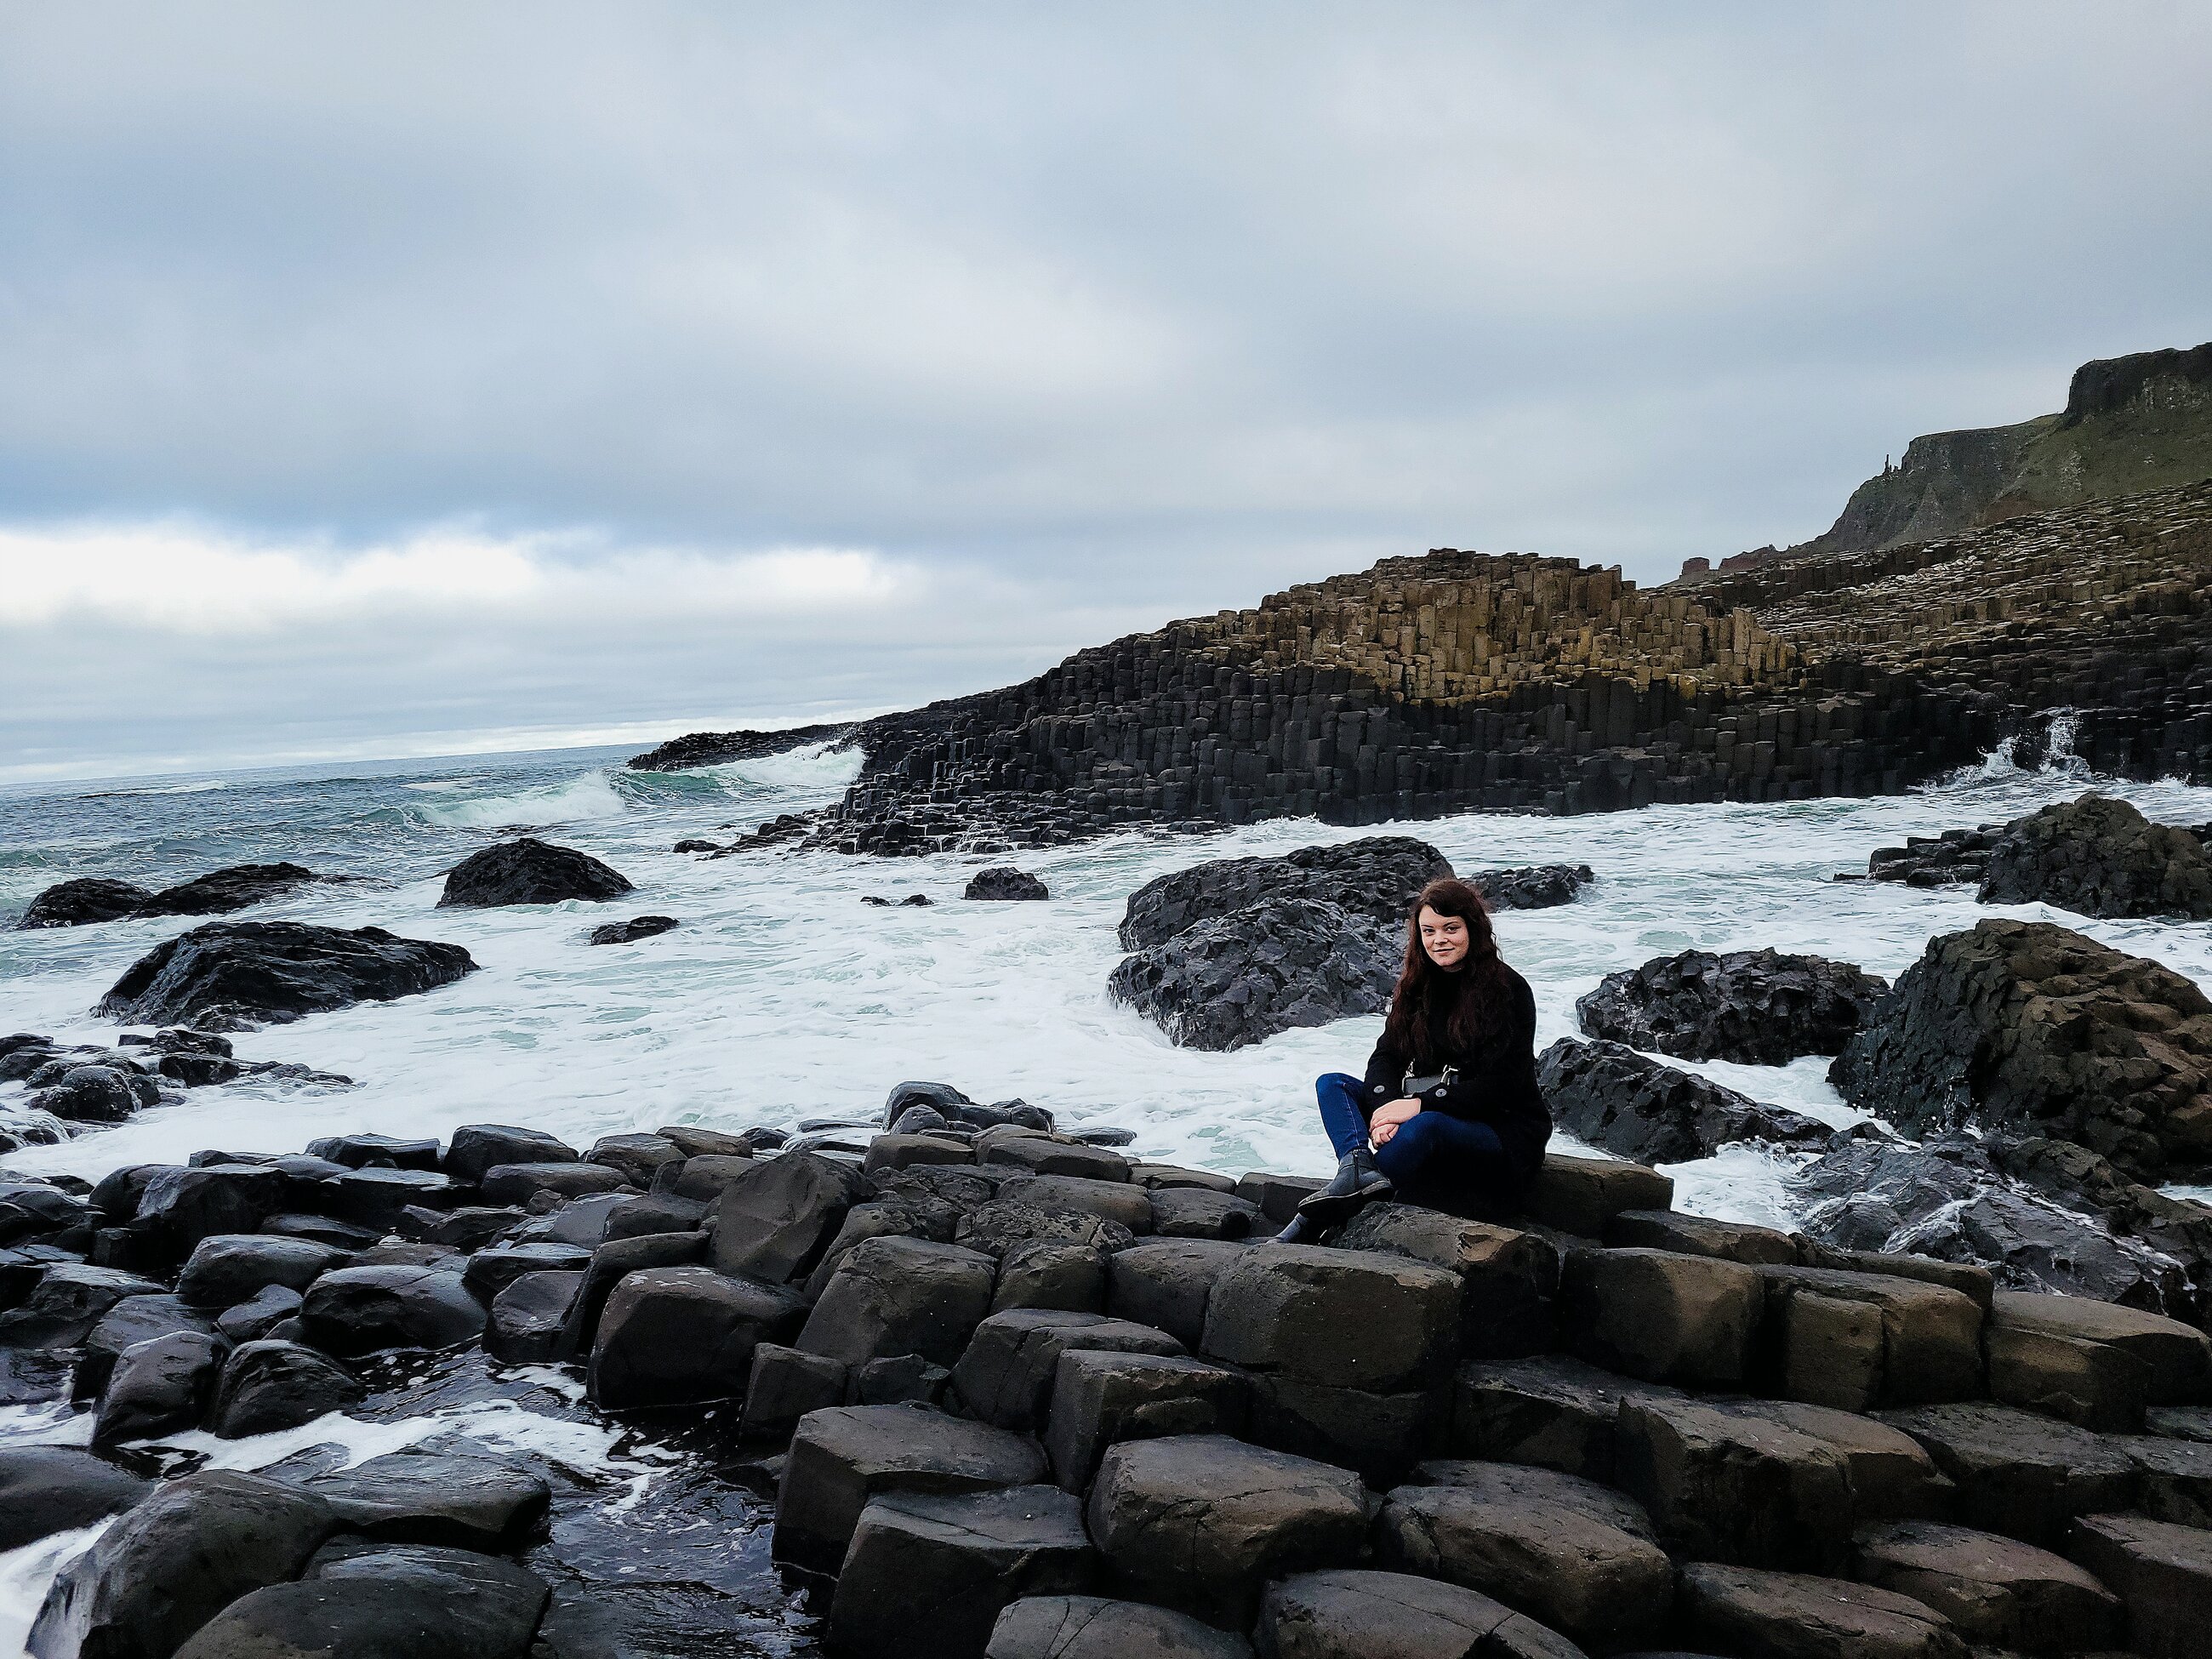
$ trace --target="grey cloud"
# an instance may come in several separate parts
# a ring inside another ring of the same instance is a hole
[[[76,713],[11,720],[10,753],[245,754],[279,659],[301,743],[482,726],[560,726],[901,702],[1010,678],[1104,621],[1135,627],[1432,544],[1520,548],[1625,563],[1632,576],[1822,528],[1851,485],[1917,431],[2018,418],[2055,406],[2079,360],[2205,337],[2203,271],[2212,264],[2212,24],[2185,9],[1797,7],[337,7],[242,4],[9,10],[0,41],[0,522],[190,515],[255,535],[368,545],[459,517],[498,533],[583,529],[601,546],[859,546],[941,574],[942,604],[866,646],[833,613],[760,631],[686,621],[684,594],[665,594],[665,627],[696,648],[490,607],[434,651],[425,627],[323,625],[257,646],[110,626],[11,632],[5,689]],[[175,653],[157,749],[133,716],[144,652]]]

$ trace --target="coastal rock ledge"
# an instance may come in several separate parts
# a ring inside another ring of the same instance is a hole
[[[1129,1158],[1017,1102],[981,1109],[945,1084],[901,1083],[853,1155],[676,1124],[578,1149],[526,1127],[471,1125],[439,1144],[347,1134],[286,1157],[204,1152],[185,1165],[123,1169],[88,1192],[28,1182],[0,1263],[0,1375],[20,1402],[74,1395],[94,1416],[93,1449],[0,1447],[0,1527],[15,1548],[117,1517],[58,1572],[31,1634],[35,1659],[307,1655],[337,1659],[605,1659],[816,1639],[839,1659],[1361,1659],[1376,1653],[1508,1659],[1655,1653],[1962,1659],[1971,1651],[2197,1656],[2212,1587],[2212,1341],[2194,1325],[2107,1301],[2008,1290],[1986,1270],[1677,1213],[1666,1176],[1610,1157],[1548,1157],[1520,1217],[1498,1224],[1385,1203],[1322,1245],[1268,1241],[1316,1179],[1256,1170],[1239,1179]],[[410,1415],[538,1386],[506,1365],[568,1367],[583,1382],[562,1414],[649,1428],[658,1476],[599,1494],[643,1519],[612,1528],[579,1477],[511,1443],[451,1432],[349,1467],[312,1449],[248,1474],[204,1467],[182,1445],[301,1428],[334,1409],[371,1416],[396,1437]],[[710,1537],[747,1577],[716,1590],[659,1549],[661,1536]],[[763,1601],[773,1565],[805,1607]]]

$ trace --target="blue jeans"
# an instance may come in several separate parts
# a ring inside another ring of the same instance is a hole
[[[1520,1188],[1498,1136],[1489,1126],[1457,1118],[1441,1111],[1424,1110],[1400,1127],[1391,1139],[1374,1151],[1375,1162],[1393,1183],[1401,1201],[1467,1215],[1501,1213],[1513,1209]],[[1333,1073],[1317,1079],[1316,1091],[1324,1128],[1340,1158],[1369,1145],[1362,1079]]]

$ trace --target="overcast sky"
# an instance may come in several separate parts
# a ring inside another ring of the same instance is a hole
[[[1020,678],[1079,646],[1435,544],[1573,556],[1661,581],[1684,559],[1817,533],[1856,483],[1919,431],[2014,421],[2056,408],[2079,361],[2212,337],[2212,10],[2200,5],[879,5],[0,4],[0,779],[557,744],[899,706]]]

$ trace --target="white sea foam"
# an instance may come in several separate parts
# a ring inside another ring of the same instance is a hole
[[[0,1553],[0,1653],[27,1654],[29,1632],[53,1579],[62,1568],[83,1553],[113,1522],[110,1519],[86,1528],[64,1531],[11,1551]]]
[[[426,825],[452,829],[488,829],[546,826],[621,816],[626,805],[604,770],[580,774],[568,781],[507,793],[471,794],[458,783],[436,802],[412,806],[410,813]]]

